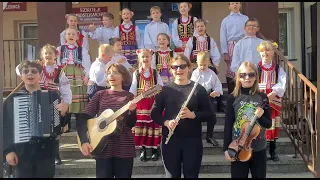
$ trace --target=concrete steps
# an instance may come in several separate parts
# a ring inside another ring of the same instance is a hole
[[[56,176],[74,176],[80,175],[95,174],[95,159],[63,159],[63,164],[56,167]],[[293,158],[293,154],[279,154],[280,162],[267,161],[267,173],[288,173],[307,172],[308,170],[301,158]],[[224,156],[219,154],[220,155],[204,155],[202,161],[202,165],[199,173],[230,173],[230,162],[225,160]],[[134,159],[133,175],[144,174],[144,175],[148,174],[152,175],[157,174],[165,174],[163,165],[161,160],[155,161],[141,162],[138,157]]]
[[[267,178],[314,178],[314,176],[309,172],[304,172],[300,173],[267,173]],[[231,178],[231,177],[230,173],[200,173],[199,176],[199,178]],[[166,178],[165,174],[151,174],[153,175],[147,174],[136,174],[138,175],[133,175],[132,178]],[[57,176],[54,178],[96,178],[96,175],[94,174],[86,174],[88,175],[69,176]],[[249,177],[251,178],[251,176],[249,173]],[[180,176],[183,177],[183,175]]]

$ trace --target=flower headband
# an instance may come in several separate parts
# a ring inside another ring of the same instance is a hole
[[[152,56],[153,54],[154,53],[152,49],[137,49],[136,52],[137,55],[140,55],[142,52],[147,51],[151,53]]]
[[[278,44],[275,42],[272,43],[273,47],[277,49],[278,48]]]
[[[122,16],[122,12],[124,9],[120,11],[119,10],[119,15]],[[132,11],[128,9],[131,13],[131,16],[135,15],[134,14]],[[125,9],[127,9],[126,7]]]

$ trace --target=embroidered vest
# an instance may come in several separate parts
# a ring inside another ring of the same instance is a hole
[[[173,51],[165,51],[166,55],[164,56],[159,55],[159,53],[161,54],[165,54],[161,52],[155,52],[155,60],[157,71],[160,73],[162,70],[162,68],[166,68],[169,69],[169,63],[171,59],[173,56]]]
[[[66,45],[62,45],[61,47],[60,60],[62,64],[68,64],[68,61],[72,61],[77,65],[82,65],[82,48],[81,46],[72,48],[68,48],[68,46]]]
[[[178,20],[178,34],[180,39],[183,38],[188,38],[193,36],[194,30],[194,26],[193,21],[194,17],[192,16],[188,16],[191,18],[186,22],[182,22],[182,18],[181,16]]]
[[[152,69],[151,73],[150,71],[151,75],[147,78],[145,78],[143,74],[143,71],[141,74],[137,68],[136,72],[136,76],[138,84],[137,85],[137,95],[139,95],[146,90],[152,87],[157,84],[157,71],[154,69]]]
[[[192,63],[196,63],[197,61],[197,54],[201,51],[210,51],[211,47],[210,46],[210,38],[211,37],[207,36],[206,40],[202,42],[196,40],[198,39],[194,36],[193,37],[193,49],[190,56],[190,59]]]
[[[46,71],[46,67],[44,65],[43,68],[43,72],[40,79],[40,83],[39,83],[41,88],[48,90],[59,91],[59,86],[58,88],[59,81],[59,77],[62,69],[57,67],[53,72],[49,73]]]
[[[123,25],[119,25],[119,33],[121,41],[121,44],[124,45],[137,45],[136,37],[135,26],[133,23],[128,29],[124,28],[124,26]]]

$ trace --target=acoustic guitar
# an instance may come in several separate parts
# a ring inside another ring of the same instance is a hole
[[[117,118],[129,109],[130,103],[129,101],[128,103],[121,108],[115,112],[114,111],[110,109],[106,109],[99,117],[87,120],[87,125],[88,131],[87,133],[89,141],[90,144],[93,150],[92,150],[91,154],[93,155],[101,153],[102,151],[106,146],[108,142],[108,139],[110,136],[117,135],[122,131],[122,124],[117,122]],[[136,103],[145,98],[150,97],[151,97],[157,94],[162,90],[162,86],[160,85],[156,85],[154,86],[133,99],[131,102]],[[81,142],[79,136],[77,136],[78,144],[78,145],[81,151],[82,150],[81,146]]]

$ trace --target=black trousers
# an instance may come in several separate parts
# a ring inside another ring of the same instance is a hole
[[[96,158],[96,178],[131,178],[132,174],[133,166],[133,158],[118,158],[112,157],[114,158]]]
[[[249,168],[252,176],[252,178],[266,178],[266,161],[267,163],[266,149],[263,150],[258,152],[253,152],[252,156],[250,160],[246,162],[232,162],[231,165],[231,178],[248,178],[249,170]]]
[[[198,178],[199,173],[201,165],[203,151],[202,138],[177,138],[172,136],[168,144],[165,144],[166,137],[163,136],[161,146],[162,158],[167,178],[181,178],[181,165],[183,168],[183,172],[184,178]]]
[[[214,103],[215,99],[215,98],[210,97],[210,100],[212,107],[214,115],[212,119],[208,119],[207,122],[207,135],[205,135],[209,138],[212,138],[213,134],[214,127],[217,121],[216,118],[216,112]]]
[[[28,143],[19,144],[16,148],[16,153],[18,157],[18,165],[14,168],[14,172],[15,178],[54,178],[55,172],[55,148],[56,144],[55,141],[55,137],[50,139],[46,139],[42,141],[38,142]]]
[[[269,141],[269,154],[271,154],[275,152],[276,146],[276,139],[273,141]]]
[[[72,113],[68,113],[65,115],[64,124],[63,122],[64,125],[63,126],[67,125],[67,123],[70,130],[71,128],[71,117]],[[75,113],[75,116],[76,120],[80,118],[79,117],[81,113]]]
[[[96,92],[98,92],[98,91],[106,89],[107,88],[99,86],[95,84],[93,85],[89,85],[87,91],[88,96],[89,100],[92,99]]]
[[[230,95],[233,91],[235,87],[235,82],[233,78],[226,77],[226,79],[228,87],[228,92]]]

